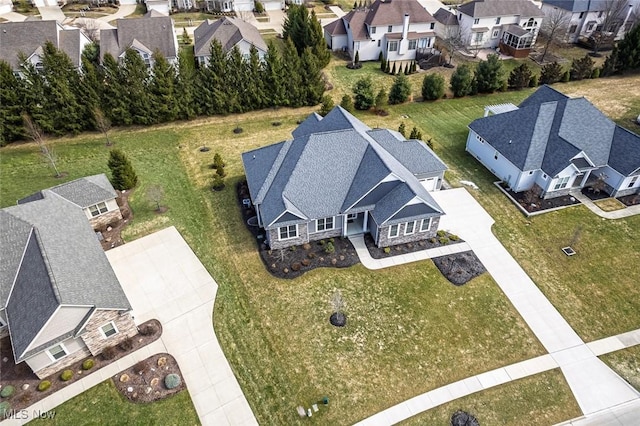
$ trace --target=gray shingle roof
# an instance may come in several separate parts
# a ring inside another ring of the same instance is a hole
[[[410,23],[426,23],[435,22],[434,17],[416,0],[388,0],[384,1],[376,0],[371,6],[367,14],[365,21],[368,25],[373,26],[402,25],[405,13],[410,15]]]
[[[397,158],[370,135],[371,129],[340,107],[336,107],[325,117],[318,121],[314,116],[303,128],[294,130],[295,139],[277,145],[273,150],[259,149],[243,153],[243,161],[254,204],[258,204],[263,224],[267,228],[288,211],[305,220],[326,217],[344,213],[346,209],[375,188],[392,172],[396,181],[406,187],[403,193],[411,192],[411,199],[417,196],[441,215],[442,211],[411,171]],[[376,201],[386,200],[380,207],[383,211],[377,216],[386,220],[385,214],[393,215],[404,206],[395,204],[407,198],[376,193]],[[411,149],[417,148],[412,144],[396,140],[397,145]],[[308,123],[316,123],[314,132],[306,133],[312,130]],[[270,171],[255,170],[270,165]],[[375,131],[374,135],[383,136],[385,131]],[[391,186],[385,185],[386,190],[391,190]]]
[[[405,140],[398,132],[394,132],[386,129],[376,129],[368,132],[368,134],[393,155],[408,169],[415,175],[433,174],[447,170],[447,167],[441,159],[421,141],[417,140]]]
[[[607,0],[542,0],[543,3],[559,7],[565,10],[572,12],[579,12],[604,10]]]
[[[258,49],[266,53],[268,48],[257,28],[250,24],[238,18],[232,17],[225,17],[218,20],[206,20],[195,29],[194,34],[195,56],[210,56],[210,44],[215,38],[220,42],[224,51],[228,52],[238,43],[243,39],[254,46]]]
[[[471,123],[469,127],[482,137],[501,154],[522,171],[541,169],[549,175],[554,176],[570,164],[572,158],[583,151],[596,167],[608,165],[626,176],[640,166],[640,136],[618,126],[584,98],[570,98],[548,86],[543,86],[521,104],[518,110],[508,112],[478,119]]]
[[[99,174],[78,179],[50,188],[49,189],[67,200],[83,208],[117,198],[117,194],[105,174]],[[40,192],[25,198],[18,201],[18,205],[38,199]]]
[[[87,38],[77,29],[65,29],[54,20],[39,21],[9,22],[0,24],[0,59],[9,63],[13,69],[18,69],[20,65],[18,55],[20,52],[28,57],[41,47],[48,41],[52,42],[57,48],[65,52],[69,57],[75,66],[79,66],[81,56],[80,45],[80,37]]]
[[[492,17],[515,15],[525,17],[543,17],[544,13],[529,0],[474,0],[458,7],[458,11],[464,14],[475,18]]]
[[[54,306],[63,305],[94,306],[101,309],[130,310],[130,305],[85,215],[79,207],[65,200],[52,191],[43,190],[43,199],[3,209],[0,215],[0,239],[3,243],[3,255],[0,259],[1,285],[3,296],[9,287],[11,294],[6,302],[11,339],[17,355],[28,346],[35,336],[34,332],[50,317]],[[10,254],[4,255],[5,247],[10,247]]]
[[[163,56],[169,60],[174,60],[177,56],[177,43],[172,20],[169,16],[151,16],[147,17],[128,19],[118,19],[116,22],[117,28],[111,29],[100,30],[100,54],[102,59],[106,53],[110,53],[116,59],[133,45],[134,40],[146,47],[148,51],[155,52],[157,49]]]
[[[329,34],[332,35],[346,35],[347,33],[344,23],[344,21],[340,18],[324,26],[324,31]]]
[[[444,25],[451,26],[458,25],[458,21],[457,16],[453,13],[443,8],[439,8],[433,16],[438,22]]]

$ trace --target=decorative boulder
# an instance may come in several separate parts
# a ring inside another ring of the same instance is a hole
[[[177,387],[181,384],[181,377],[176,374],[168,374],[165,378],[164,382],[167,389],[173,389]]]
[[[452,415],[451,420],[451,426],[479,426],[478,420],[472,415],[463,411],[459,410]]]

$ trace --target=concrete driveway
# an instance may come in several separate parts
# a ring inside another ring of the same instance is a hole
[[[152,318],[158,319],[163,325],[162,339],[167,349],[177,360],[202,425],[257,425],[256,420],[219,344],[213,330],[212,314],[217,288],[216,283],[175,228],[171,227],[108,251],[107,256],[132,306],[136,324]]]

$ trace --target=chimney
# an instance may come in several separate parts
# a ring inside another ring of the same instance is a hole
[[[403,21],[402,38],[403,40],[407,39],[408,32],[409,28],[409,25],[410,15],[405,13]]]

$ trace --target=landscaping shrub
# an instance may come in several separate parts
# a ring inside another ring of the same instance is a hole
[[[391,250],[390,247],[386,247],[383,249],[384,253],[389,254]]]
[[[354,86],[352,90],[354,94],[354,105],[356,109],[361,110],[367,110],[371,108],[374,104],[375,100],[375,96],[373,92],[371,79],[367,77],[358,80]]]
[[[316,256],[316,254],[312,252],[308,254],[308,258],[311,259],[315,258]]]
[[[333,243],[335,241],[333,237],[331,238],[329,238],[329,242]]]
[[[261,2],[257,1],[255,3],[254,1],[255,12],[259,14],[265,13],[264,12],[265,10],[263,5]]]
[[[4,398],[8,398],[12,396],[15,392],[15,387],[11,385],[7,385],[0,390],[0,397]]]
[[[136,374],[140,374],[144,373],[147,369],[147,363],[143,360],[141,360],[133,366],[133,370]]]
[[[326,245],[325,252],[328,253],[333,253],[335,252],[335,248],[333,243],[330,240]]]
[[[133,347],[133,340],[130,338],[128,338],[118,344],[120,345],[118,345],[121,350],[126,351],[131,350]]]
[[[116,350],[114,347],[110,346],[105,348],[104,348],[101,354],[104,359],[106,360],[110,360],[114,358],[116,354]]]
[[[445,82],[444,77],[439,74],[432,73],[426,75],[423,80],[422,89],[422,94],[423,100],[435,100],[439,99],[444,95],[445,91]]]
[[[448,236],[451,241],[458,241],[460,239],[459,236],[452,234]]]
[[[72,370],[65,370],[61,373],[60,378],[63,381],[68,381],[73,377],[73,373],[74,374]]]
[[[439,238],[440,245],[441,244],[446,245],[448,243],[449,239],[446,237],[443,237]]]
[[[468,64],[463,64],[458,66],[450,78],[450,87],[455,97],[462,97],[472,93],[473,89],[473,81],[474,81],[471,69]]]
[[[296,262],[291,265],[291,270],[295,271],[299,271],[301,268],[301,264]]]
[[[84,370],[88,370],[94,367],[95,362],[93,359],[89,358],[90,359],[86,359],[82,364],[82,369]]]
[[[563,76],[563,71],[562,66],[557,63],[558,62],[554,62],[543,66],[540,77],[540,84],[552,84],[557,82],[561,80]]]
[[[301,262],[302,265],[305,266],[309,266],[310,264],[310,260],[306,259],[303,259]]]
[[[7,401],[2,401],[4,402],[0,402],[0,419],[4,418],[8,415],[7,414],[11,412],[11,406],[9,402]]]
[[[108,165],[112,175],[111,183],[112,183],[115,189],[124,190],[132,188],[136,186],[138,179],[132,165],[124,153],[117,149],[112,149],[109,156]]]
[[[156,327],[152,324],[146,324],[141,327],[138,330],[140,334],[145,336],[154,334],[156,331]]]
[[[51,387],[51,382],[48,380],[44,380],[40,382],[37,388],[39,392],[40,391],[43,392],[47,390]]]
[[[446,232],[443,230],[438,230],[437,232],[437,236],[439,237],[443,237],[446,236]]]
[[[177,375],[172,373],[167,375],[164,380],[165,386],[169,389],[173,389],[177,387],[181,384],[181,380],[180,376]]]
[[[411,93],[411,87],[410,83],[405,74],[400,73],[396,78],[390,90],[388,98],[388,103],[392,105],[397,104],[403,103],[407,101]]]

